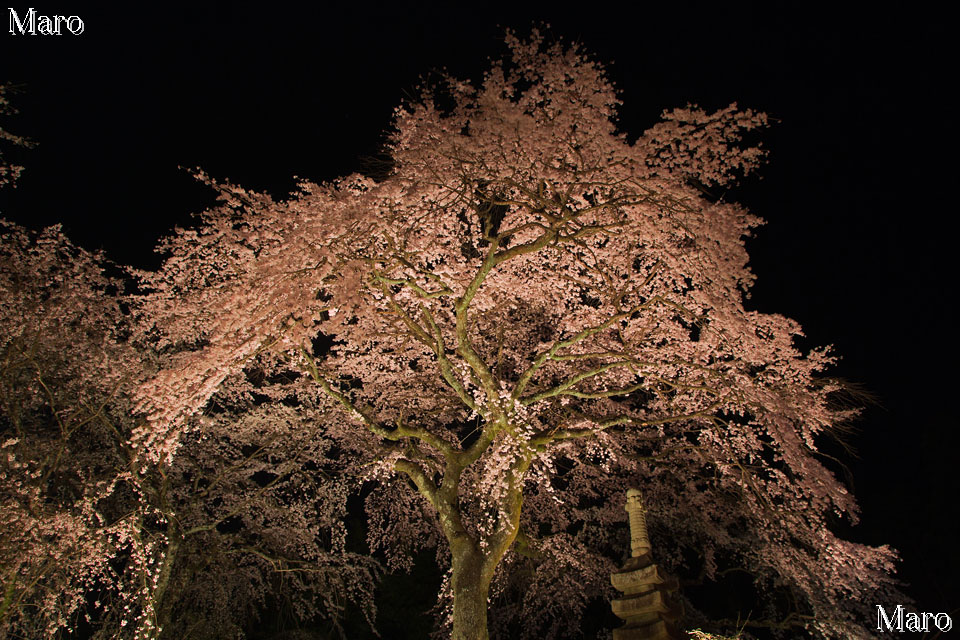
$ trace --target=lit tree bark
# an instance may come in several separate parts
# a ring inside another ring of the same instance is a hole
[[[451,528],[445,531],[452,555],[451,589],[453,598],[453,622],[452,639],[457,640],[486,640],[488,636],[488,618],[490,586],[497,568],[516,538],[522,497],[519,491],[510,491],[506,499],[508,511],[501,520],[501,527],[493,535],[486,538],[481,543],[458,528]]]
[[[174,598],[168,597],[171,578],[173,570],[177,563],[182,539],[179,529],[175,522],[171,522],[167,532],[168,542],[164,554],[156,586],[153,595],[157,626],[161,629],[169,629],[173,607]]]
[[[451,544],[452,563],[451,586],[453,597],[453,625],[452,636],[453,640],[488,640],[487,621],[488,599],[491,575],[488,560],[472,540],[458,539]]]

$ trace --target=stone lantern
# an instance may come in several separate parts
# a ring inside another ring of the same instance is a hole
[[[652,559],[641,492],[637,489],[630,489],[627,493],[626,507],[629,517],[631,540],[631,556],[621,570],[610,575],[614,587],[625,595],[611,602],[614,614],[625,621],[624,625],[613,632],[613,640],[679,640],[685,637],[679,628],[681,607],[676,596],[677,582],[663,574]]]

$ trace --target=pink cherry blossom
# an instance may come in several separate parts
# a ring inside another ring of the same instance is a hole
[[[375,561],[347,552],[343,520],[352,483],[343,479],[354,459],[317,428],[291,409],[267,404],[257,410],[234,399],[197,418],[194,431],[182,436],[188,447],[175,460],[151,466],[128,441],[136,425],[130,393],[151,376],[164,356],[131,339],[136,333],[122,304],[122,280],[107,276],[103,258],[72,245],[56,226],[36,234],[0,221],[0,408],[0,571],[3,597],[0,603],[0,637],[58,638],[76,629],[81,617],[102,637],[133,639],[186,637],[204,628],[210,637],[235,637],[272,602],[287,602],[293,618],[303,621],[325,618],[336,627],[350,601],[371,621],[374,581],[379,569]]]
[[[601,66],[577,48],[548,43],[536,31],[527,42],[508,34],[509,53],[476,84],[452,78],[396,111],[388,146],[393,171],[380,182],[356,174],[323,185],[306,182],[285,201],[207,180],[221,194],[221,204],[164,242],[165,264],[159,272],[139,274],[148,294],[138,301],[144,336],[164,352],[159,372],[139,387],[136,406],[145,418],[133,437],[151,459],[173,461],[190,447],[197,414],[243,398],[295,408],[305,427],[316,425],[381,489],[368,497],[369,541],[399,566],[413,549],[432,544],[450,569],[439,601],[454,640],[506,637],[563,637],[592,597],[610,594],[608,575],[625,549],[623,499],[626,487],[641,486],[650,506],[653,540],[664,568],[708,581],[732,564],[751,572],[779,622],[822,637],[864,638],[873,595],[889,587],[895,552],[839,540],[828,527],[833,517],[856,519],[856,502],[818,457],[818,439],[853,416],[833,401],[840,388],[826,373],[834,358],[826,348],[802,354],[794,343],[802,328],[789,318],[745,309],[744,298],[754,280],[743,241],[762,221],[734,203],[706,195],[704,185],[720,189],[760,165],[762,149],[743,145],[742,135],[765,125],[765,115],[731,106],[711,114],[693,105],[664,114],[662,121],[632,141],[614,124],[620,99]],[[263,430],[287,429],[285,421],[272,416],[257,423]],[[795,611],[777,610],[777,602],[795,602]]]

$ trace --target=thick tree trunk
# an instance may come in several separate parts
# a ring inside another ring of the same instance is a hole
[[[169,596],[170,581],[182,540],[178,528],[173,524],[168,532],[169,541],[160,570],[153,596],[157,626],[162,629],[168,628],[171,621],[171,616],[174,602]]]
[[[452,640],[488,640],[487,613],[489,588],[492,571],[487,570],[484,556],[471,541],[461,541],[452,551],[453,558],[452,565],[453,621]]]

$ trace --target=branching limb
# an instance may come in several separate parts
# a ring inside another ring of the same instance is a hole
[[[480,381],[488,398],[496,398],[499,389],[489,368],[476,351],[469,336],[468,320],[470,304],[482,285],[486,277],[497,263],[496,257],[499,244],[496,238],[491,241],[487,256],[481,267],[469,284],[461,297],[457,299],[455,309],[457,344],[457,353],[466,361]]]
[[[394,462],[394,469],[407,475],[414,483],[419,491],[438,512],[441,511],[442,506],[438,496],[438,490],[436,485],[424,469],[415,462],[407,459],[402,458]]]
[[[588,418],[587,421],[597,425],[589,428],[573,429],[560,428],[538,433],[530,441],[531,445],[538,446],[545,446],[557,441],[590,437],[594,436],[603,431],[618,426],[631,426],[640,428],[698,419],[712,420],[714,414],[720,407],[722,403],[718,401],[698,411],[675,415],[656,418],[642,419],[632,416],[620,416],[601,419],[597,418]]]
[[[472,396],[466,391],[453,368],[452,364],[446,354],[446,345],[440,328],[427,308],[423,308],[422,312],[434,337],[436,347],[434,350],[442,376],[449,386],[455,391],[463,403],[473,411],[478,411],[478,407]]]
[[[590,337],[608,329],[619,321],[630,317],[634,309],[629,311],[616,314],[599,325],[582,330],[569,338],[555,342],[550,348],[537,356],[532,363],[520,376],[512,394],[513,400],[518,400],[535,373],[547,362],[555,357],[560,349],[575,345]]]
[[[304,349],[300,350],[306,361],[308,371],[313,379],[323,390],[326,394],[336,401],[352,416],[367,427],[373,434],[390,439],[391,431],[382,426],[366,412],[357,407],[346,395],[333,388],[325,376],[321,374],[315,359]]]
[[[527,534],[523,527],[519,528],[515,542],[514,551],[520,555],[535,560],[539,560],[543,558],[543,554],[534,546],[532,538]]]
[[[398,420],[395,428],[391,430],[383,426],[372,417],[368,411],[362,409],[356,405],[344,394],[334,388],[326,377],[320,373],[316,360],[303,348],[301,351],[307,363],[307,367],[311,376],[321,387],[326,394],[338,402],[344,409],[376,435],[391,441],[397,441],[403,438],[415,438],[433,447],[442,453],[446,458],[451,459],[459,453],[448,443],[434,434],[421,428],[409,426]]]
[[[608,397],[628,393],[644,387],[644,384],[638,384],[623,390],[617,390],[613,392],[600,392],[592,393],[573,390],[570,388],[585,380],[599,375],[612,369],[632,364],[633,360],[627,359],[604,364],[571,377],[562,383],[542,392],[520,399],[520,403],[525,406],[531,405],[543,400],[560,395],[569,395],[577,397],[590,398]]]

